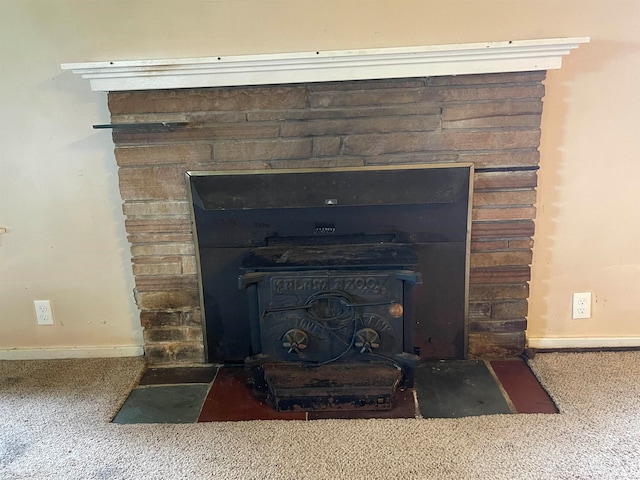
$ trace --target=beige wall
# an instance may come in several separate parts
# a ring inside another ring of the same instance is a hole
[[[529,334],[534,337],[635,337],[640,345],[640,251],[640,140],[636,118],[640,105],[637,87],[640,83],[640,1],[605,0],[449,1],[252,0],[174,1],[0,0],[0,227],[7,227],[10,233],[0,236],[0,351],[12,348],[129,347],[141,344],[141,334],[131,293],[133,283],[109,132],[91,130],[92,124],[109,122],[105,94],[90,92],[88,82],[58,68],[60,63],[102,60],[200,56],[396,46],[557,37],[591,36],[592,41],[565,57],[563,69],[549,72],[545,103],[536,241],[531,289]],[[570,298],[573,291],[594,292],[593,319],[571,320]],[[32,303],[33,299],[52,299],[56,320],[53,327],[36,327]]]

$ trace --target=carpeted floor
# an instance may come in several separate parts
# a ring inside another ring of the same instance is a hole
[[[539,354],[530,364],[558,405],[561,415],[530,414],[477,416],[453,419],[400,419],[228,422],[214,423],[118,425],[109,422],[143,371],[142,359],[75,360],[0,362],[0,479],[399,479],[640,479],[640,352],[615,352],[606,353],[569,353]]]

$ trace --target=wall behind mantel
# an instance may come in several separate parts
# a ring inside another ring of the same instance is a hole
[[[640,2],[609,0],[450,1],[248,0],[195,1],[117,0],[99,2],[80,0],[2,0],[0,6],[0,226],[10,230],[0,237],[0,357],[132,354],[143,341],[131,292],[133,284],[110,135],[90,128],[92,124],[110,122],[104,94],[90,92],[88,82],[58,68],[61,62],[180,57],[441,44],[555,37],[591,36],[592,41],[565,57],[562,70],[548,72],[543,123],[537,228],[530,302],[529,336],[544,340],[593,338],[596,343],[611,343],[612,336],[640,346],[640,248],[640,138],[636,121],[640,103],[636,85],[640,84]],[[594,292],[593,319],[570,320],[570,296],[573,291]],[[33,299],[52,299],[56,321],[53,327],[36,327],[32,303]]]

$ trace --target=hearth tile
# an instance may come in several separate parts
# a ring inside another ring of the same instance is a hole
[[[172,367],[148,368],[143,375],[138,385],[184,384],[197,383],[211,383],[215,377],[217,371],[219,367],[214,365],[205,365],[207,366],[185,367]]]
[[[470,416],[494,414],[507,414],[512,413],[496,381],[483,361],[467,361],[453,360],[449,361],[426,362],[420,365],[415,372],[415,384],[420,414],[426,418],[452,418]]]
[[[516,409],[517,413],[549,413],[547,414],[559,413],[558,409],[546,391],[541,385],[527,364],[521,359],[491,361],[490,364],[495,373]]]
[[[197,421],[203,403],[209,389],[210,384],[187,384],[181,385],[144,386],[135,388],[131,393],[112,422],[120,424],[153,423],[192,423]]]
[[[327,411],[327,412],[320,411],[308,412],[308,420],[324,419],[359,419],[382,418],[415,418],[416,414],[415,393],[414,389],[406,389],[397,393],[393,407],[389,410],[370,411],[362,410]]]
[[[277,412],[253,395],[247,383],[247,373],[243,367],[225,367],[221,367],[205,400],[198,422],[227,421],[262,420],[278,419],[283,420],[307,420],[306,412]]]

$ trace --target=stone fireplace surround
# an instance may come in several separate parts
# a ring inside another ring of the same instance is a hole
[[[541,114],[546,68],[560,68],[560,57],[589,39],[546,40],[367,51],[237,57],[165,62],[110,62],[62,65],[92,79],[93,89],[108,91],[125,224],[131,249],[136,299],[144,332],[145,354],[149,363],[197,363],[205,360],[197,265],[185,177],[186,171],[346,167],[423,163],[472,162],[475,167],[469,270],[468,356],[516,356],[524,350],[533,241]],[[246,71],[262,73],[261,77],[247,77]]]

